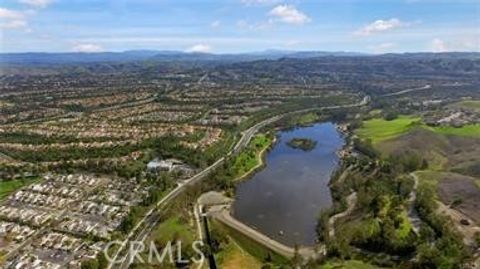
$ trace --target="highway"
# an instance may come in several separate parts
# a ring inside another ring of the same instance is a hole
[[[142,241],[160,220],[160,214],[156,212],[164,209],[166,205],[180,194],[187,189],[187,187],[195,184],[202,180],[225,161],[225,157],[222,157],[214,163],[189,179],[179,185],[164,197],[153,207],[146,214],[135,226],[126,237],[122,244],[111,259],[116,262],[120,255],[125,249],[130,241]],[[361,107],[367,104],[370,100],[370,96],[365,96],[360,102],[348,105],[342,105],[310,108],[289,112],[269,118],[258,123],[243,132],[240,139],[232,150],[226,155],[228,156],[235,155],[247,146],[253,136],[262,128],[288,115],[318,110],[327,110],[343,108]],[[123,261],[119,265],[118,263],[110,262],[107,268],[110,269],[115,268],[126,269],[131,264],[129,260],[122,257]],[[140,230],[143,225],[144,227]]]

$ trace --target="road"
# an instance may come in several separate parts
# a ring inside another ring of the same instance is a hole
[[[222,157],[214,163],[178,186],[164,197],[153,207],[146,214],[135,226],[129,233],[115,254],[112,258],[112,261],[116,261],[121,253],[124,251],[130,241],[141,241],[146,233],[152,229],[159,220],[159,214],[154,214],[156,211],[161,210],[171,201],[184,191],[189,187],[197,183],[207,176],[225,161],[225,157]],[[352,104],[310,108],[289,112],[269,118],[258,123],[243,132],[240,139],[232,150],[226,155],[228,156],[235,155],[247,146],[254,134],[256,133],[262,128],[288,115],[318,110],[328,110],[344,108],[360,107],[368,104],[370,100],[370,96],[365,96],[360,102]],[[124,269],[128,268],[130,264],[129,259],[125,259],[121,264],[110,262],[107,267],[108,269],[117,268]],[[143,225],[144,227],[140,230]]]
[[[430,84],[428,84],[422,87],[408,89],[392,93],[381,95],[381,97],[387,97],[396,96],[412,92],[424,90],[432,88]]]
[[[295,248],[287,246],[279,242],[268,237],[262,233],[237,220],[230,215],[229,206],[213,206],[208,213],[208,214],[224,224],[237,231],[254,240],[260,244],[277,253],[285,257],[292,258],[295,256]],[[297,253],[307,260],[316,256],[316,251],[312,248],[300,248]]]

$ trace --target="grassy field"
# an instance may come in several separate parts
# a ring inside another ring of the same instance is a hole
[[[329,262],[321,267],[319,268],[324,269],[377,269],[381,268],[379,267],[356,260],[349,260],[349,261]]]
[[[307,125],[318,121],[319,120],[319,116],[315,113],[309,113],[305,114],[304,114],[300,116],[299,116],[298,120],[298,124],[301,125]]]
[[[29,179],[22,179],[7,181],[1,181],[0,184],[0,200],[2,200],[12,193],[20,188],[33,183],[37,182],[40,178],[33,178]]]
[[[469,101],[464,101],[456,103],[450,106],[460,108],[467,108],[472,109],[478,111],[480,111],[480,100],[467,100]]]
[[[262,261],[267,259],[272,261],[273,264],[279,265],[284,264],[288,262],[288,258],[286,258],[271,251],[265,247],[252,240],[239,232],[224,225],[216,221],[212,221],[212,228],[221,230],[222,231],[229,236],[231,240],[235,241],[238,246],[245,251],[255,259],[258,261]]]
[[[257,166],[261,161],[261,156],[259,156],[259,153],[266,149],[272,144],[273,140],[265,134],[258,134],[253,138],[248,147],[247,150],[242,151],[234,160],[232,168],[236,177],[242,176]]]
[[[480,124],[477,124],[473,125],[467,125],[459,128],[447,126],[435,127],[424,127],[426,128],[440,134],[447,135],[465,136],[468,137],[476,137],[480,138]]]
[[[219,268],[226,269],[242,269],[246,268],[253,269],[259,269],[262,267],[262,263],[245,251],[236,243],[233,241],[229,243],[225,250],[220,253],[217,258],[217,263],[219,264]]]
[[[364,121],[363,126],[356,132],[360,137],[364,139],[371,139],[372,143],[374,144],[390,139],[394,138],[398,136],[406,133],[417,125],[421,120],[419,117],[405,116],[401,116],[396,119],[389,121],[382,119],[377,118]]]
[[[161,224],[156,227],[152,234],[152,239],[156,241],[164,244],[171,240],[181,240],[183,245],[190,245],[194,240],[195,231],[192,231],[192,228],[188,226],[188,224],[181,220],[179,216],[174,216],[161,222]]]
[[[390,121],[385,120],[381,118],[375,118],[363,122],[363,126],[356,132],[362,139],[371,139],[372,143],[374,144],[397,137],[408,132],[416,127],[421,127],[436,133],[438,134],[480,138],[480,124],[467,125],[459,128],[446,126],[434,127],[429,127],[422,123],[420,117],[408,116],[399,116],[398,118]]]

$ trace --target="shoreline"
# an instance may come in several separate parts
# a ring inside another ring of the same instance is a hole
[[[244,180],[248,180],[255,175],[256,172],[259,171],[266,166],[266,162],[267,154],[279,141],[279,136],[278,132],[285,131],[285,128],[275,128],[274,130],[276,133],[270,145],[257,152],[256,156],[258,163],[253,167],[242,175],[237,177],[234,181],[236,184],[240,183]],[[350,134],[346,130],[341,128],[339,123],[332,122],[335,129],[341,137],[345,139],[345,143],[340,147],[334,151],[334,153],[338,159],[338,163],[336,167],[330,176],[328,183],[328,187],[331,193],[331,183],[335,178],[335,173],[342,170],[342,163],[345,157],[339,153],[343,151],[348,147],[348,138]],[[334,204],[335,202],[332,195],[329,196],[332,202],[330,209],[334,208]],[[233,219],[234,217],[234,211],[232,206],[229,210],[229,213]],[[316,122],[309,125],[312,126],[316,124],[321,124],[326,122],[323,121],[321,122]],[[295,126],[291,128],[301,128],[308,127],[310,126]],[[236,193],[233,196],[232,204],[235,203]],[[324,245],[318,242],[315,245],[319,246]]]
[[[278,141],[277,140],[277,136],[274,136],[272,143],[271,143],[256,154],[256,156],[258,163],[253,167],[242,175],[239,176],[232,181],[235,182],[239,182],[246,179],[248,177],[252,177],[255,173],[266,165],[266,160],[265,162],[266,157],[266,153],[268,153]]]

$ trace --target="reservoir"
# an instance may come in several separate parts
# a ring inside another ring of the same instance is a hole
[[[281,131],[277,135],[278,141],[266,157],[266,166],[250,178],[239,184],[236,191],[235,201],[233,205],[233,216],[239,220],[276,240],[289,246],[299,245],[306,246],[311,246],[315,244],[316,236],[315,228],[320,211],[331,206],[332,202],[330,191],[328,184],[332,174],[339,164],[339,158],[336,153],[344,144],[344,139],[333,123],[327,122],[304,127]],[[308,138],[318,142],[312,151],[291,148],[287,144],[292,138]]]

